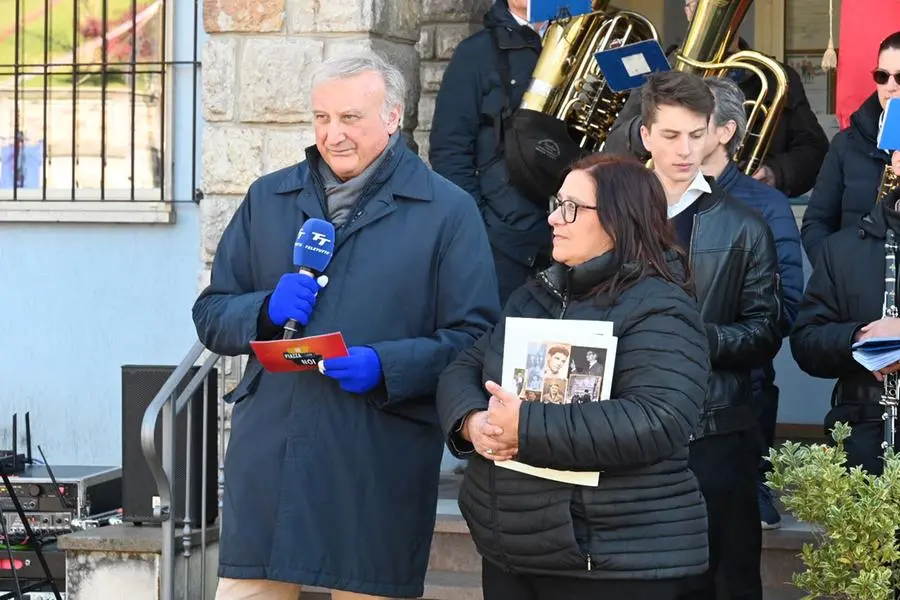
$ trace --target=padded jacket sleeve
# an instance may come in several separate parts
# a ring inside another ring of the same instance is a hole
[[[842,308],[838,296],[838,290],[833,267],[833,249],[827,240],[823,245],[820,258],[812,272],[799,311],[798,318],[790,338],[792,355],[800,368],[811,376],[829,379],[838,378],[864,369],[853,359],[851,347],[855,333],[867,323],[852,321]]]
[[[803,245],[811,263],[815,265],[820,247],[827,237],[840,229],[842,214],[842,201],[844,190],[844,164],[843,155],[846,137],[839,132],[835,137],[822,165],[802,220],[801,231]]]
[[[660,287],[637,306],[623,331],[619,332],[611,400],[563,405],[525,401],[520,408],[518,461],[534,466],[570,470],[602,470],[625,469],[654,464],[684,449],[699,419],[708,387],[709,373],[708,347],[699,313],[688,295],[669,287],[667,293]]]

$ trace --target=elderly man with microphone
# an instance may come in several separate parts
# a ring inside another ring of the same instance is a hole
[[[373,54],[332,58],[313,77],[312,102],[316,141],[300,163],[255,180],[222,236],[213,264],[210,284],[197,300],[192,313],[200,339],[211,351],[226,355],[251,354],[247,371],[227,400],[234,403],[231,434],[225,464],[225,486],[217,599],[296,600],[302,587],[330,588],[334,600],[421,597],[435,517],[443,442],[433,398],[440,371],[499,318],[499,303],[490,247],[474,200],[463,190],[431,171],[402,141],[399,129],[406,87],[401,72]],[[251,351],[251,342],[333,333],[342,333],[350,355],[324,360],[319,370],[278,373],[265,370]],[[297,262],[291,258],[299,230]],[[310,247],[325,248],[319,257]]]

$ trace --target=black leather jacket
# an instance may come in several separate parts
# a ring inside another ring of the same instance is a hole
[[[698,199],[698,211],[695,216],[689,251],[692,275],[709,342],[712,373],[702,419],[694,438],[740,431],[752,426],[756,420],[756,411],[752,405],[751,371],[774,357],[780,348],[781,283],[773,235],[765,222],[758,214],[729,196],[711,177],[706,177],[712,191]]]

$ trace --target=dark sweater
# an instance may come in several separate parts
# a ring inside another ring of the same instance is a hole
[[[694,216],[698,213],[699,199],[685,209],[674,217],[673,219],[679,241],[686,253],[689,251],[693,227]]]

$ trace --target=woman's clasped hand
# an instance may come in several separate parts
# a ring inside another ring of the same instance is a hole
[[[501,461],[513,459],[518,453],[518,431],[519,411],[522,400],[492,381],[487,381],[484,388],[491,394],[488,410],[473,412],[468,416],[462,429],[463,438],[472,443],[476,452],[488,460]]]

